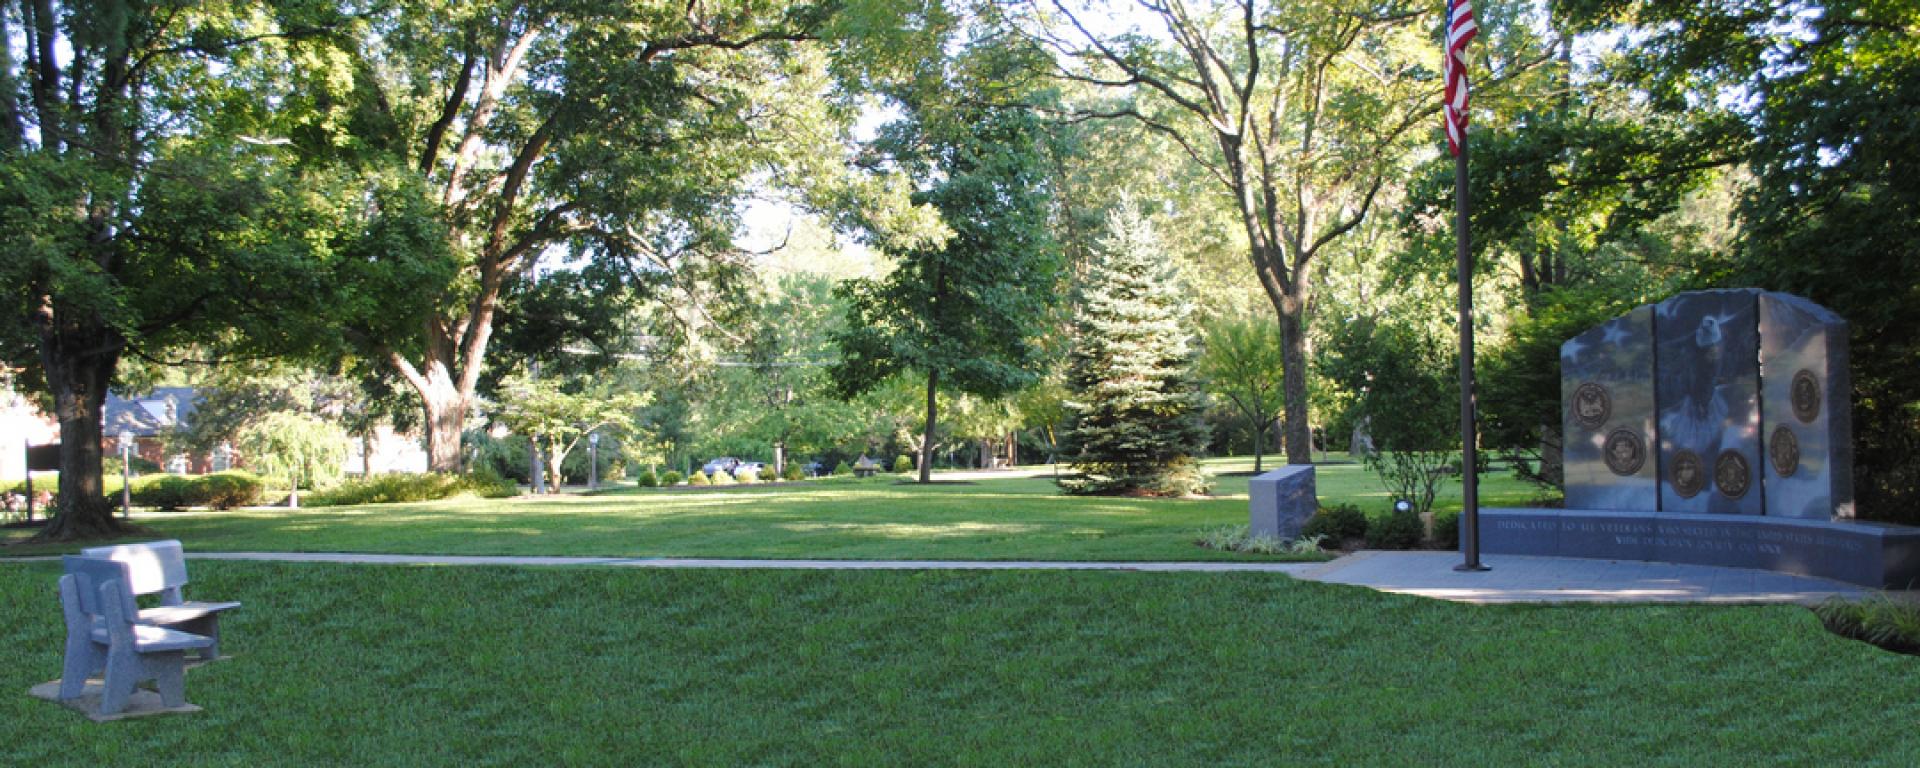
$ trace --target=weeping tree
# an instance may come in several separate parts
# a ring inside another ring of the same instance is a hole
[[[317,416],[291,411],[277,411],[253,421],[240,430],[235,443],[246,464],[264,476],[284,481],[290,489],[289,507],[299,507],[299,488],[304,484],[311,487],[337,480],[341,474],[348,455],[348,436],[339,426]]]
[[[1073,448],[1072,463],[1081,476],[1060,481],[1068,493],[1182,495],[1204,492],[1206,484],[1195,457],[1204,449],[1209,436],[1202,417],[1205,401],[1193,372],[1196,353],[1187,324],[1190,307],[1166,250],[1150,222],[1128,202],[1109,215],[1108,232],[1094,248],[1094,257],[1080,286],[1068,376],[1072,422],[1067,439]]]

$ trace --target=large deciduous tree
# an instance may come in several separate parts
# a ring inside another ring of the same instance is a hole
[[[1233,201],[1251,265],[1280,325],[1284,354],[1285,446],[1289,463],[1312,462],[1307,406],[1307,325],[1317,257],[1358,226],[1371,211],[1383,187],[1401,173],[1410,144],[1421,139],[1439,105],[1436,51],[1427,24],[1438,6],[1395,3],[1361,5],[1321,1],[1265,4],[1253,1],[1188,3],[1181,0],[1143,0],[1134,8],[1159,28],[1150,33],[1114,34],[1094,21],[1111,17],[1103,6],[1054,0],[1028,0],[1020,28],[1054,56],[1059,77],[1112,88],[1121,101],[1076,107],[1073,117],[1130,119],[1175,142]]]
[[[1058,253],[1047,231],[1049,195],[1043,125],[1024,108],[993,105],[989,89],[1009,64],[990,41],[955,59],[936,58],[917,81],[897,95],[905,116],[883,128],[877,151],[923,187],[913,199],[936,210],[952,235],[942,241],[920,241],[893,252],[896,268],[884,278],[851,281],[842,288],[848,307],[847,327],[834,336],[843,358],[830,370],[838,389],[847,397],[878,388],[897,373],[912,371],[925,376],[925,418],[919,448],[919,482],[929,482],[940,391],[944,388],[991,398],[1009,394],[1034,381],[1042,362],[1035,336],[1057,294]]]
[[[818,36],[829,15],[824,6],[745,0],[706,2],[524,2],[456,3],[404,0],[372,17],[354,48],[354,98],[326,113],[324,125],[302,126],[307,134],[338,125],[349,129],[333,142],[417,178],[416,201],[430,207],[441,229],[423,254],[402,247],[376,257],[394,273],[434,275],[432,311],[399,328],[385,316],[348,328],[347,338],[369,356],[387,361],[417,394],[424,410],[431,467],[457,469],[462,427],[476,397],[505,292],[547,254],[565,252],[618,265],[631,276],[671,273],[731,247],[735,200],[750,172],[768,161],[768,138],[797,123],[833,123],[828,104],[814,104],[806,115],[792,112],[802,102],[765,97],[775,87],[821,90],[825,82],[821,57],[795,44]]]
[[[301,345],[311,317],[327,312],[326,285],[314,268],[321,246],[310,233],[327,228],[325,181],[294,174],[273,142],[246,133],[249,111],[264,99],[258,74],[284,65],[301,41],[328,35],[341,20],[302,5],[283,8],[268,2],[207,3],[163,0],[84,3],[27,0],[0,8],[0,213],[0,360],[27,369],[26,383],[50,394],[61,437],[60,513],[41,536],[60,539],[113,534],[123,529],[102,493],[102,414],[105,397],[124,358],[160,359],[189,343],[202,349],[276,351]]]

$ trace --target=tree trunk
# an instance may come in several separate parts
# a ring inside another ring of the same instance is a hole
[[[445,375],[444,368],[433,366],[429,372],[428,386],[424,389],[416,388],[422,402],[427,433],[427,449],[430,471],[451,473],[459,471],[462,433],[470,399],[462,395]]]
[[[550,479],[549,486],[552,492],[559,493],[563,482],[562,465],[566,456],[569,452],[567,448],[556,444],[546,446],[547,475]]]
[[[1256,425],[1254,432],[1254,437],[1255,473],[1257,474],[1261,472],[1263,468],[1263,439],[1267,428],[1263,425]]]
[[[937,371],[929,371],[926,394],[926,414],[921,443],[919,449],[918,483],[930,483],[933,438],[937,419],[937,391],[938,375]]]
[[[1279,309],[1283,356],[1283,397],[1284,405],[1283,440],[1288,464],[1312,464],[1312,450],[1307,401],[1307,337],[1305,325],[1306,299],[1304,281],[1298,281]]]
[[[372,439],[373,431],[370,429],[362,433],[361,438],[363,453],[363,479],[370,478],[372,474],[371,470],[372,464],[373,443]]]
[[[66,540],[108,537],[127,532],[131,528],[113,516],[113,505],[104,496],[102,457],[103,410],[108,387],[123,346],[118,335],[102,325],[88,322],[58,323],[41,333],[41,359],[52,395],[61,438],[58,513],[35,538],[41,540]]]

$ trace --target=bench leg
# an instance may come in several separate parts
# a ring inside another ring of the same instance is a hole
[[[142,666],[139,659],[131,650],[115,648],[109,651],[104,677],[104,688],[98,712],[103,715],[117,714],[124,710],[138,682]]]
[[[98,645],[85,635],[75,635],[70,633],[67,639],[59,695],[59,699],[66,700],[76,698],[82,695],[86,681],[90,675],[104,665],[103,655]]]
[[[157,691],[161,697],[163,705],[167,707],[180,707],[186,703],[184,692],[184,652],[177,651],[153,655],[149,662],[152,666]]]

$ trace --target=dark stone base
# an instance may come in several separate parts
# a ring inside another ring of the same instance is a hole
[[[1480,511],[1480,545],[1483,553],[1652,561],[1749,568],[1825,578],[1871,587],[1902,589],[1920,586],[1920,528],[1870,522],[1805,520],[1779,517],[1608,511],[1498,508]]]

